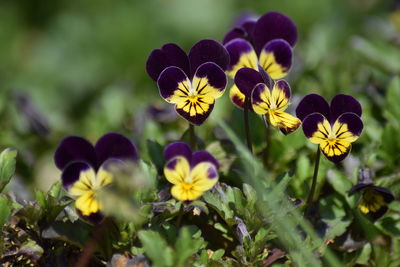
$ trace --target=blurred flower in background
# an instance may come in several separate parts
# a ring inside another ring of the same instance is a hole
[[[63,187],[67,190],[68,194],[75,199],[75,206],[79,214],[85,219],[93,223],[99,223],[103,217],[101,213],[102,205],[96,197],[97,192],[114,181],[115,178],[110,171],[111,166],[120,164],[126,161],[138,161],[138,154],[136,148],[131,141],[122,135],[115,133],[108,133],[100,138],[94,146],[85,139],[80,137],[73,136],[65,138],[60,144],[55,152],[54,159],[56,165],[62,172],[61,178]]]

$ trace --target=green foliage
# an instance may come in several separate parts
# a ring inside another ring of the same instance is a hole
[[[60,1],[43,1],[27,4],[22,1],[1,1],[0,6],[0,119],[1,123],[0,140],[0,266],[74,266],[87,245],[96,242],[90,265],[130,266],[134,265],[171,266],[365,266],[400,266],[400,138],[400,95],[399,10],[393,1],[334,1],[289,0],[273,1],[208,0],[144,1]],[[338,93],[351,94],[362,102],[364,130],[345,162],[335,165],[322,157],[312,217],[304,219],[304,203],[310,189],[316,146],[306,140],[301,129],[286,136],[271,127],[269,144],[265,139],[265,125],[257,115],[252,113],[250,119],[255,155],[251,155],[243,145],[244,136],[242,111],[234,107],[228,97],[231,81],[224,95],[216,103],[209,119],[200,127],[195,127],[198,149],[205,149],[214,155],[220,163],[220,181],[214,188],[192,203],[180,203],[170,196],[170,187],[163,174],[164,163],[163,150],[168,143],[178,140],[188,141],[187,123],[172,111],[163,113],[170,106],[160,98],[156,84],[145,73],[145,63],[150,51],[168,42],[178,43],[186,52],[198,39],[209,38],[220,40],[232,24],[234,16],[245,10],[260,14],[273,9],[285,13],[295,21],[299,31],[299,38],[294,50],[293,68],[286,78],[292,88],[292,115],[299,100],[306,94],[317,93],[329,100]],[[141,160],[136,164],[113,170],[115,182],[97,195],[107,219],[106,230],[98,236],[103,224],[94,225],[80,217],[60,181],[60,172],[56,170],[52,157],[61,139],[69,135],[82,136],[92,141],[109,131],[124,133],[137,145]],[[359,168],[370,168],[374,184],[390,189],[396,198],[382,218],[373,222],[357,209],[360,193],[348,196],[349,189],[356,184]],[[164,116],[156,116],[148,110],[159,108]]]
[[[2,192],[4,188],[9,182],[13,175],[15,170],[16,162],[17,151],[14,149],[9,148],[4,150],[0,153],[0,192]]]
[[[176,239],[174,247],[169,246],[165,240],[161,237],[159,233],[151,230],[143,230],[138,233],[139,237],[147,256],[152,260],[153,266],[163,267],[164,266],[176,266],[180,267],[187,266],[188,262],[193,260],[193,254],[197,253],[204,244],[203,240],[198,233],[191,233],[189,228],[184,227],[180,229],[178,237]]]

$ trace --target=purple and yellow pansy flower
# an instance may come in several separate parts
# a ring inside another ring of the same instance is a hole
[[[219,176],[218,172],[219,166],[217,161],[208,151],[198,151],[193,153],[188,145],[182,142],[174,142],[167,146],[164,151],[164,157],[166,161],[164,169],[164,174],[167,180],[172,184],[171,193],[174,198],[182,202],[189,202],[198,199],[205,192],[211,189],[217,183]]]
[[[320,149],[325,156],[334,163],[338,163],[347,156],[351,149],[351,144],[359,138],[363,129],[363,124],[361,119],[362,109],[360,104],[356,99],[349,95],[340,94],[335,96],[329,105],[324,98],[316,94],[309,94],[302,99],[296,110],[296,115],[302,122],[303,132],[310,142],[319,145]]]
[[[160,49],[153,50],[147,60],[146,67],[147,72],[151,78],[157,82],[160,94],[164,100],[174,105],[178,114],[194,125],[199,125],[203,123],[211,113],[216,99],[222,96],[226,88],[227,80],[225,72],[228,67],[229,61],[229,55],[225,48],[219,43],[213,40],[206,39],[198,42],[190,49],[188,55],[178,46],[172,43],[166,44]]]
[[[270,78],[264,69],[260,68],[260,72],[250,68],[242,68],[235,74],[235,84],[240,91],[246,98],[250,99],[251,105],[251,109],[256,113],[260,115],[267,115],[269,122],[272,126],[277,127],[285,134],[288,134],[294,131],[300,126],[301,122],[298,118],[284,111],[288,108],[290,103],[291,91],[289,84],[285,80],[274,81]]]
[[[96,197],[99,190],[112,183],[114,177],[110,171],[110,167],[128,161],[138,161],[138,154],[136,148],[131,141],[122,135],[117,133],[108,133],[100,138],[94,146],[88,141],[82,137],[72,136],[66,138],[61,142],[56,151],[54,157],[55,164],[62,172],[61,177],[63,186],[71,197],[75,199],[75,206],[78,213],[85,219],[93,223],[97,223],[101,221],[103,217],[101,213],[102,205]]]
[[[230,56],[230,63],[227,71],[228,75],[233,78],[238,70],[245,67],[257,70],[261,66],[269,75],[273,79],[280,79],[286,76],[290,69],[292,64],[292,48],[295,44],[297,40],[297,29],[295,24],[289,17],[277,12],[268,12],[257,20],[250,18],[241,20],[240,24],[235,27],[225,35],[223,42]],[[230,97],[233,103],[241,109],[244,105],[244,96],[236,86],[232,86],[230,90]]]
[[[352,187],[349,192],[349,196],[357,192],[361,192],[362,194],[359,201],[358,205],[358,209],[364,214],[371,216],[372,220],[377,220],[387,212],[388,208],[388,204],[392,202],[394,198],[393,194],[387,189],[382,187],[376,186],[371,182],[367,183],[359,183]]]

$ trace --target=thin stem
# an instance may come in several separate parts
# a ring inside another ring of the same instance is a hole
[[[181,225],[182,219],[184,212],[184,205],[182,202],[180,208],[178,212],[178,216],[176,226],[178,229]]]
[[[307,199],[304,214],[306,217],[309,213],[309,211],[312,201],[313,203],[314,194],[316,189],[318,172],[319,168],[320,158],[320,149],[318,145],[317,147],[316,159],[315,161],[314,172],[312,180],[312,185]]]
[[[195,130],[194,128],[195,126],[189,122],[189,135],[190,145],[192,149],[192,150],[196,150],[196,141]]]
[[[265,167],[267,167],[268,163],[269,152],[270,146],[270,141],[271,133],[270,128],[271,128],[267,118],[267,114],[262,116],[263,119],[266,127],[265,133],[265,137],[266,145],[263,151],[263,162]]]
[[[250,130],[249,121],[249,112],[250,102],[248,98],[249,97],[245,97],[244,106],[244,121],[245,131],[247,143],[248,148],[251,153],[253,153],[252,146],[252,142]]]

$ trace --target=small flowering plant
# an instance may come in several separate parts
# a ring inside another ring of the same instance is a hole
[[[289,84],[286,81],[282,80],[275,82],[270,78],[263,68],[260,68],[260,72],[250,68],[241,68],[235,76],[235,83],[237,87],[247,98],[251,99],[251,107],[254,112],[260,115],[268,115],[269,122],[272,126],[277,127],[285,134],[288,134],[294,131],[300,126],[301,122],[299,119],[284,111],[288,108],[290,103],[291,91]]]
[[[335,96],[329,105],[324,98],[316,94],[309,94],[302,99],[296,110],[296,115],[302,122],[303,132],[310,142],[317,144],[326,158],[335,163],[342,161],[349,153],[351,149],[351,143],[358,139],[363,129],[363,124],[361,119],[362,109],[360,104],[356,99],[349,95],[340,94]]]
[[[394,197],[392,193],[388,189],[374,185],[371,181],[371,183],[360,183],[352,187],[349,192],[349,196],[357,192],[361,192],[362,194],[359,201],[358,207],[360,211],[364,214],[370,215],[373,220],[376,220],[383,216],[387,211],[388,209],[387,205],[393,201]]]
[[[136,148],[129,139],[118,133],[108,133],[100,138],[94,146],[88,141],[82,137],[72,136],[66,138],[61,142],[56,151],[54,157],[55,164],[62,172],[61,177],[63,186],[71,197],[75,199],[75,206],[79,214],[85,219],[93,223],[97,223],[101,221],[103,217],[101,213],[102,206],[96,197],[96,193],[107,185],[111,184],[114,178],[110,170],[110,166],[121,163],[125,161],[138,161],[138,154]]]
[[[187,55],[178,45],[172,43],[166,44],[160,49],[153,50],[147,60],[146,69],[150,77],[157,82],[160,94],[168,103],[174,104],[177,113],[194,125],[201,125],[207,118],[213,109],[216,99],[222,96],[225,90],[227,82],[225,71],[228,67],[229,61],[229,55],[225,48],[220,44],[213,40],[206,39],[200,41],[193,46]]]
[[[233,78],[238,70],[245,67],[257,70],[260,66],[270,75],[272,79],[280,79],[286,76],[292,65],[292,48],[295,44],[297,40],[297,29],[295,24],[289,17],[277,12],[268,12],[257,20],[252,18],[244,19],[236,26],[225,35],[223,42],[230,56],[230,62],[227,73]],[[235,85],[230,89],[230,97],[233,103],[241,109],[244,105],[244,96]]]
[[[360,172],[358,184],[355,185],[349,190],[348,195],[350,196],[358,192],[362,193],[358,202],[358,209],[364,214],[369,215],[372,220],[376,220],[383,216],[387,212],[388,208],[388,204],[395,200],[394,196],[391,191],[385,188],[374,185],[371,178],[370,171],[367,169],[361,169]]]
[[[182,142],[174,142],[167,146],[164,151],[164,157],[166,161],[164,169],[164,174],[166,178],[173,186],[171,189],[171,193],[173,197],[182,202],[188,202],[196,200],[205,192],[211,189],[217,182],[219,177],[218,173],[219,165],[216,159],[207,151],[197,151],[193,153],[188,145]]]

